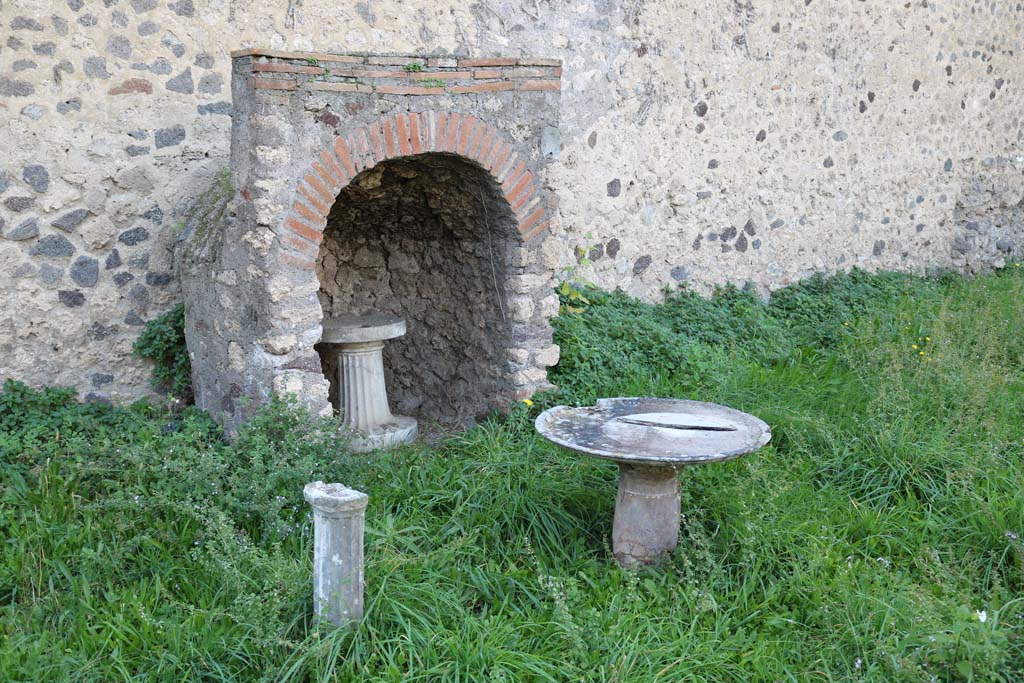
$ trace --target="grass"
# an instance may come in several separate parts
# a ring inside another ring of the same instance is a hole
[[[8,384],[0,398],[0,532],[0,681],[1016,681],[1024,677],[1024,480],[1024,273],[1014,268],[978,279],[854,273],[784,289],[767,306],[743,291],[725,290],[709,301],[681,291],[654,307],[617,294],[587,292],[589,308],[555,322],[564,357],[552,378],[561,389],[431,449],[413,447],[370,457],[340,453],[322,429],[280,404],[265,411],[229,446],[205,414],[140,405],[121,408],[77,404],[70,392]],[[680,549],[662,567],[624,572],[612,562],[608,545],[617,476],[614,466],[562,453],[534,434],[531,421],[544,406],[622,394],[677,396],[722,402],[759,415],[774,427],[772,444],[751,457],[682,472],[683,518]],[[366,535],[366,619],[353,631],[319,627],[310,620],[311,526],[300,488],[314,478],[342,481],[370,493]]]

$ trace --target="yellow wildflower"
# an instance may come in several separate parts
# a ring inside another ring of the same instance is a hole
[[[912,349],[916,350],[918,349],[918,345],[916,344],[912,344]]]
[[[530,399],[522,399],[522,403],[529,407],[533,406],[534,402]]]

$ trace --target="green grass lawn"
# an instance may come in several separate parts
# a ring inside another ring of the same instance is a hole
[[[1024,679],[1024,305],[1024,271],[1012,267],[1003,273],[974,279],[857,273],[778,291],[768,306],[743,291],[727,290],[709,301],[683,291],[654,307],[617,294],[590,292],[588,308],[555,321],[564,359],[550,377],[561,389],[432,448],[411,447],[386,455],[356,456],[338,452],[326,431],[279,405],[262,413],[231,446],[204,414],[139,405],[121,408],[77,404],[66,390],[36,392],[8,382],[0,402],[0,681],[1018,681]],[[770,446],[741,460],[681,472],[683,517],[680,548],[663,566],[634,572],[617,568],[608,549],[617,477],[615,465],[563,453],[534,434],[531,420],[545,407],[613,395],[662,395],[721,402],[765,418],[775,432]],[[319,627],[311,621],[311,524],[301,490],[313,478],[340,481],[369,493],[366,535],[366,619],[353,631]]]

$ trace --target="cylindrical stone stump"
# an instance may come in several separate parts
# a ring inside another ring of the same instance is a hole
[[[363,546],[364,519],[368,498],[366,494],[339,484],[317,481],[304,486],[304,498],[314,509],[314,548],[313,573],[314,611],[318,618],[324,618],[339,626],[353,623],[362,618],[364,575]]]
[[[614,516],[612,538],[614,555],[620,564],[627,567],[655,562],[678,545],[680,517],[680,493],[675,468],[668,466],[649,466],[620,463],[620,479]]]

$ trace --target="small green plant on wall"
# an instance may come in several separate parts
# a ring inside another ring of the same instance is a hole
[[[569,313],[577,314],[583,313],[590,302],[583,292],[577,284],[571,284],[568,280],[563,280],[557,291],[560,298],[560,314]]]
[[[406,72],[413,73],[418,73],[424,71],[424,65],[420,62],[410,62],[403,67]]]
[[[186,345],[184,329],[184,304],[179,304],[171,310],[148,322],[132,347],[134,355],[152,360],[154,364],[152,380],[155,387],[168,391],[175,398],[186,403],[191,403],[193,398],[191,379],[191,366]]]
[[[575,247],[574,252],[576,263],[562,268],[560,272],[561,281],[557,289],[560,300],[560,314],[570,313],[575,314],[583,313],[591,302],[584,293],[585,288],[594,287],[591,283],[579,279],[579,270],[590,265],[589,253],[594,246],[591,242],[593,233],[587,232],[584,237],[587,243]]]

